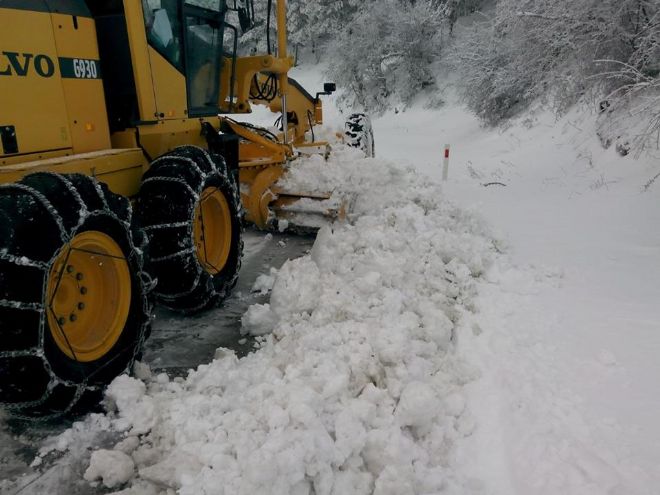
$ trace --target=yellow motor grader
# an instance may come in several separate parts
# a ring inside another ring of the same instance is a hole
[[[285,0],[276,0],[277,50],[260,55],[237,56],[239,32],[254,27],[253,5],[248,2],[228,4],[226,0],[0,0],[0,402],[17,414],[29,416],[62,414],[85,398],[95,396],[109,381],[132,366],[149,332],[153,301],[189,314],[209,307],[226,297],[236,282],[241,261],[243,217],[263,229],[287,213],[287,207],[304,196],[323,201],[329,197],[279,189],[275,185],[299,153],[326,149],[327,142],[314,142],[312,127],[323,122],[320,96],[335,91],[332,83],[313,96],[287,75],[294,61],[287,53]],[[234,120],[226,115],[250,113],[252,104],[263,104],[282,116],[279,130],[268,130]],[[363,126],[355,116],[346,134],[358,147]],[[332,218],[340,211],[325,211]]]

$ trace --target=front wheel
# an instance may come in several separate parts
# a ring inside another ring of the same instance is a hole
[[[150,252],[148,271],[157,280],[156,295],[160,303],[173,310],[192,313],[208,308],[226,298],[236,283],[241,263],[242,249],[242,211],[237,187],[222,157],[193,146],[182,146],[155,160],[145,175],[139,192],[137,205],[140,222],[149,238]]]
[[[352,113],[349,117],[345,124],[345,142],[350,146],[362,150],[367,157],[375,157],[375,144],[372,124],[369,116],[363,113]]]
[[[140,352],[149,327],[151,308],[147,295],[149,291],[148,277],[143,271],[142,252],[145,240],[142,233],[131,226],[131,208],[128,200],[109,191],[106,186],[82,175],[62,175],[44,172],[28,175],[19,182],[0,186],[0,219],[3,235],[0,239],[0,400],[9,409],[28,416],[61,414],[68,411],[83,398],[98,398],[103,387],[121,373],[128,370]]]

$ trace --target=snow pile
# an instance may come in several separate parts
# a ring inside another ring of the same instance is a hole
[[[132,458],[128,455],[120,450],[108,450],[100,449],[92,453],[90,465],[84,474],[84,478],[89,481],[94,481],[98,479],[102,479],[104,485],[109,488],[113,488],[126,482],[132,477],[135,466]]]
[[[472,432],[474,423],[461,395],[462,386],[476,377],[476,372],[454,354],[455,324],[470,306],[474,291],[474,280],[490,263],[492,244],[477,221],[442,200],[442,190],[421,176],[372,159],[362,159],[356,150],[339,148],[328,163],[311,157],[292,172],[290,181],[311,186],[310,177],[316,177],[316,188],[332,185],[357,195],[353,222],[322,229],[309,256],[286,263],[276,275],[269,304],[251,309],[244,319],[263,332],[270,326],[272,333],[258,338],[259,350],[239,360],[231,350],[219,350],[214,361],[191,372],[186,379],[157,375],[143,381],[125,376],[117,378],[107,391],[111,428],[125,435],[113,455],[131,457],[137,474],[122,494],[154,492],[173,488],[183,494],[225,493],[230,494],[363,494],[464,493],[472,482],[452,468],[454,444]],[[86,477],[118,482],[130,465],[122,461],[122,471],[110,480],[96,461],[109,453],[96,453]]]
[[[318,304],[318,300],[321,295],[321,289],[319,283],[320,272],[315,263],[308,257],[286,262],[273,281],[271,297],[271,304],[253,304],[242,318],[242,332],[254,335],[263,335],[272,331],[280,320],[288,314],[306,312],[311,313]],[[263,279],[259,278],[255,283],[255,287],[261,285]],[[306,275],[300,278],[301,273]]]

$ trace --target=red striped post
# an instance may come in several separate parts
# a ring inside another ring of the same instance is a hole
[[[450,153],[450,145],[446,144],[444,148],[443,170],[442,175],[442,179],[443,181],[447,181],[448,177],[449,159]]]

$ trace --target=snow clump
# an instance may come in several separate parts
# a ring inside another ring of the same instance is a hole
[[[248,334],[254,336],[260,336],[272,332],[279,320],[277,316],[272,310],[269,304],[254,304],[248,308],[248,310],[243,316],[241,320],[242,325],[241,332],[243,335]]]
[[[135,466],[133,459],[125,453],[119,450],[110,450],[100,449],[93,452],[91,456],[90,464],[84,474],[84,478],[89,481],[94,481],[98,479],[102,479],[103,484],[110,489],[125,483],[132,477]]]
[[[253,285],[251,291],[253,292],[257,292],[262,295],[264,295],[271,291],[273,287],[277,273],[277,270],[271,266],[269,274],[262,274],[258,276]]]

